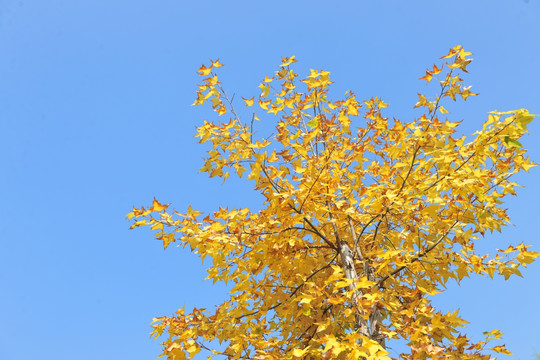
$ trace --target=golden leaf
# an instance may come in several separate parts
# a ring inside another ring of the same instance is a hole
[[[245,105],[249,107],[253,106],[254,102],[254,97],[250,98],[252,99],[247,99],[242,97],[242,98],[245,102]]]

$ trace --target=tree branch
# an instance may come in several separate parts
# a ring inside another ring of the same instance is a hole
[[[448,230],[431,246],[422,252],[420,253],[410,261],[409,265],[415,262],[420,260],[430,252],[445,239],[450,232],[455,226],[458,222],[458,220],[456,220]],[[397,269],[392,272],[391,274],[387,275],[379,281],[377,285],[378,287],[382,287],[383,283],[390,277],[392,277],[398,273],[402,270],[407,268],[408,265],[403,265]]]

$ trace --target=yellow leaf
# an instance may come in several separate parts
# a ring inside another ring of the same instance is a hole
[[[338,356],[342,351],[342,347],[340,342],[338,341],[334,335],[327,335],[325,341],[325,347],[323,351],[324,352],[326,352],[330,350],[334,356]]]
[[[426,105],[427,104],[427,100],[425,96],[421,94],[418,94],[419,100],[415,105],[414,108],[415,108]]]
[[[501,338],[503,334],[500,330],[496,329],[493,330],[489,332],[483,332],[483,334],[487,337],[491,339],[499,339]]]
[[[151,227],[151,230],[163,230],[164,226],[163,223],[159,222],[155,222]]]
[[[245,105],[249,107],[253,106],[254,102],[254,97],[250,98],[252,99],[247,99],[242,97],[242,98],[245,102]]]
[[[426,75],[422,77],[419,78],[419,80],[426,80],[426,83],[429,83],[431,81],[433,76],[432,75],[430,72],[426,71]]]
[[[461,45],[457,45],[451,49],[450,50],[448,54],[442,57],[441,58],[441,59],[445,59],[450,58],[457,54],[462,48],[462,46]]]
[[[512,353],[506,349],[505,345],[500,345],[502,346],[496,346],[491,348],[491,350],[496,351],[494,352],[501,353],[507,355],[513,355],[513,353]]]
[[[226,107],[222,104],[217,108],[216,112],[217,111],[219,115],[224,115],[226,112]]]
[[[192,209],[191,205],[188,205],[188,208],[187,215],[194,220],[197,219],[195,218],[203,213]]]
[[[363,338],[362,346],[367,349],[370,356],[371,357],[376,356],[374,355],[384,356],[390,353],[388,353],[388,352],[383,349],[379,343],[371,339],[364,337]]]
[[[175,237],[173,233],[169,233],[162,236],[163,243],[164,249],[166,249],[170,243],[175,241]]]
[[[201,351],[200,347],[192,340],[188,340],[186,343],[186,351],[187,351],[189,355],[189,359],[193,358],[194,356],[195,355]]]
[[[211,100],[212,104],[212,107],[215,108],[219,106],[222,102],[221,101],[218,97],[213,97]]]
[[[223,64],[219,62],[219,59],[218,59],[215,61],[210,60],[212,65],[212,67],[218,68],[224,66]]]
[[[269,95],[270,89],[270,85],[266,84],[262,83],[264,84],[260,84],[259,87],[262,91],[261,97],[267,97]]]
[[[524,109],[520,109],[516,111],[516,116],[515,114],[514,120],[521,128],[526,130],[528,125],[534,118],[538,116],[534,114],[530,114],[528,110]]]
[[[340,288],[347,287],[352,284],[355,280],[353,279],[344,279],[339,281],[338,280],[335,284],[335,287]]]
[[[259,100],[258,102],[260,107],[265,110],[268,110],[268,107],[271,102],[271,100],[268,100],[264,101],[260,99]]]
[[[206,76],[210,74],[212,67],[208,67],[208,68],[204,65],[202,65],[198,70],[199,75],[204,76]]]
[[[289,66],[292,63],[297,62],[294,55],[288,58],[286,57],[282,57],[282,62],[280,66],[283,67]]]
[[[307,352],[308,348],[301,349],[297,348],[296,347],[293,351],[293,356],[296,357],[300,358]]]
[[[535,258],[537,258],[540,254],[536,252],[532,251],[522,251],[517,255],[517,259],[520,264],[524,266],[533,262]]]
[[[302,304],[309,304],[313,299],[312,297],[306,296],[301,299],[299,303]]]
[[[138,221],[137,221],[133,224],[131,225],[130,229],[144,225],[146,225],[148,223],[147,220],[140,220]]]
[[[154,197],[153,204],[151,210],[154,211],[159,212],[168,208],[169,205],[168,204],[164,205],[160,204]]]

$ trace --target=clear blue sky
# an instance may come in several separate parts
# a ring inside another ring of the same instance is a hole
[[[430,92],[418,78],[436,59],[458,43],[475,54],[466,80],[480,96],[468,99],[467,106],[449,106],[451,118],[464,120],[462,130],[470,135],[492,110],[509,110],[525,107],[539,114],[540,0],[412,1],[172,1],[1,0],[0,11],[0,360],[65,360],[154,359],[160,352],[159,343],[149,339],[151,317],[172,314],[178,307],[210,307],[224,298],[224,289],[202,281],[206,274],[198,258],[174,246],[165,251],[147,229],[131,231],[125,216],[133,205],[149,205],[154,197],[182,211],[189,205],[206,212],[221,206],[258,206],[259,197],[251,191],[251,184],[232,181],[227,185],[198,173],[204,150],[193,137],[195,126],[211,113],[191,105],[195,97],[197,67],[219,57],[226,67],[221,70],[226,87],[247,98],[257,94],[258,81],[275,70],[282,56],[296,55],[300,74],[312,67],[331,71],[337,97],[350,88],[361,98],[379,96],[391,105],[385,114],[410,120],[417,92]],[[535,350],[540,352],[539,308],[540,264],[532,264],[519,278],[503,281],[480,278],[466,279],[460,287],[453,285],[434,301],[446,310],[458,308],[470,322],[469,335],[496,328],[505,332],[505,342],[518,359],[532,359]],[[540,194],[539,167],[516,179],[526,186],[507,202],[515,226],[506,228],[502,235],[486,236],[479,247],[492,250],[523,241],[540,247],[538,231]],[[540,119],[535,120],[524,143],[533,159],[540,163]]]

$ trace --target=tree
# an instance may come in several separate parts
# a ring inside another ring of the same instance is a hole
[[[184,215],[155,200],[150,208],[136,208],[127,216],[134,221],[132,227],[149,225],[166,247],[175,240],[204,259],[211,258],[207,279],[231,283],[230,298],[212,311],[206,309],[178,310],[174,316],[155,318],[153,334],[157,337],[167,331],[163,354],[170,359],[184,359],[206,349],[211,356],[239,359],[389,359],[388,344],[393,339],[404,338],[411,351],[400,355],[404,359],[440,358],[467,359],[489,359],[491,351],[509,354],[504,345],[489,347],[489,340],[501,338],[500,330],[487,331],[485,341],[474,342],[457,330],[466,323],[456,312],[444,313],[434,308],[429,297],[444,291],[446,282],[459,281],[473,273],[508,278],[539,256],[522,243],[497,252],[495,256],[477,254],[474,243],[488,231],[497,231],[510,222],[502,201],[508,194],[516,195],[511,176],[533,166],[519,140],[535,116],[524,109],[508,112],[492,112],[472,140],[454,135],[460,122],[440,118],[448,113],[442,102],[476,95],[460,79],[471,59],[461,46],[456,46],[422,77],[428,83],[438,77],[439,95],[432,99],[420,94],[416,106],[423,114],[408,122],[382,116],[387,104],[377,97],[360,103],[350,90],[340,101],[329,101],[330,72],[313,70],[300,82],[292,68],[295,57],[284,58],[276,74],[261,81],[259,98],[244,99],[244,105],[275,116],[275,134],[264,137],[256,130],[257,112],[253,111],[248,121],[243,123],[217,76],[219,60],[197,70],[203,78],[194,105],[209,103],[220,116],[230,115],[228,122],[205,122],[196,130],[201,142],[212,145],[201,171],[226,180],[232,171],[241,177],[245,174],[265,200],[260,211],[253,212],[246,208],[222,208],[207,217],[189,207]]]

